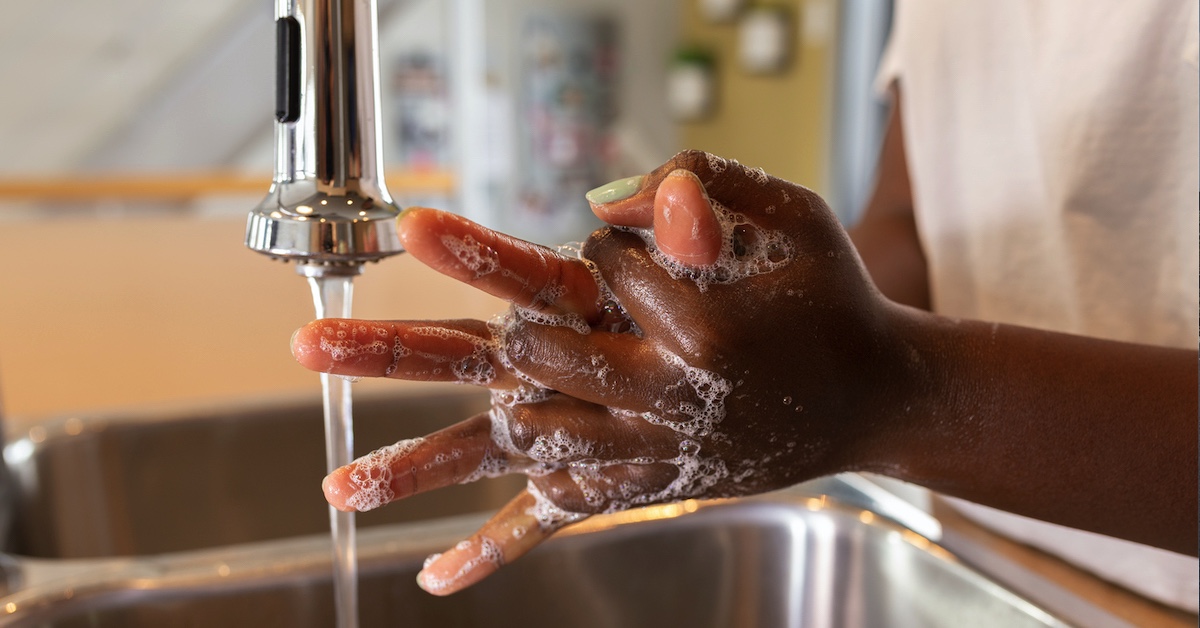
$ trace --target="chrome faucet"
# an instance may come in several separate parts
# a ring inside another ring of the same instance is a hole
[[[393,221],[400,211],[388,191],[382,173],[382,152],[377,122],[380,110],[376,0],[276,0],[277,64],[274,178],[266,198],[248,215],[246,246],[277,259],[296,262],[298,272],[309,277],[359,274],[363,264],[402,252]]]

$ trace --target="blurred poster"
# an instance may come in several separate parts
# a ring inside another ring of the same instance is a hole
[[[617,22],[609,16],[541,13],[529,15],[521,30],[515,147],[518,160],[515,210],[524,221],[534,222],[543,239],[582,239],[596,223],[583,196],[587,191],[606,182],[606,175],[617,156],[612,124],[616,118],[617,60]]]
[[[391,94],[399,132],[396,160],[403,168],[417,170],[432,170],[445,169],[451,166],[451,152],[450,131],[451,121],[444,57],[433,52],[408,53],[396,60]]]
[[[389,136],[385,142],[385,158],[389,166],[414,174],[444,172],[454,169],[452,136],[453,118],[450,106],[446,59],[443,52],[432,49],[407,51],[395,58],[390,75],[388,101],[384,110],[388,113],[387,127]],[[392,188],[392,192],[400,206],[415,205],[452,208],[452,200],[446,193],[434,190]]]

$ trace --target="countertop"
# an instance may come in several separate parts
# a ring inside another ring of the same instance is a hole
[[[241,399],[311,394],[319,389],[317,376],[294,363],[287,346],[292,331],[314,318],[310,289],[294,268],[248,250],[243,243],[245,214],[212,217],[163,213],[122,218],[68,217],[6,222],[0,236],[0,263],[8,270],[0,276],[0,389],[3,416],[12,424],[28,424],[42,417],[171,403],[212,403]],[[355,282],[354,315],[360,318],[393,319],[488,318],[506,306],[497,299],[436,273],[405,254],[370,265]],[[363,380],[356,389],[395,389],[409,383]],[[254,199],[234,199],[228,204],[249,208]]]
[[[959,514],[957,510],[945,502],[934,497],[933,514],[942,524],[944,529],[954,531],[1063,588],[1086,601],[1131,624],[1141,627],[1194,627],[1198,625],[1198,616],[1174,609],[1148,599],[1119,586],[1107,582],[1062,560],[1041,551],[1008,539],[976,524]]]

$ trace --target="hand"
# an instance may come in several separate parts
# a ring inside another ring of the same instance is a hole
[[[899,353],[888,339],[886,301],[873,290],[843,232],[822,201],[811,191],[700,153],[684,153],[647,177],[631,198],[597,207],[597,214],[655,230],[601,229],[585,244],[581,261],[488,230],[453,215],[424,209],[406,211],[398,226],[408,252],[439,271],[514,303],[509,316],[490,324],[474,321],[411,322],[317,321],[299,331],[292,348],[298,360],[310,369],[347,375],[467,382],[493,390],[493,410],[429,436],[387,447],[331,474],[323,484],[329,502],[340,508],[366,510],[415,493],[501,473],[524,472],[530,485],[473,537],[427,565],[418,580],[425,589],[443,595],[471,585],[533,547],[562,526],[590,514],[685,498],[740,495],[780,488],[811,477],[858,466],[858,449],[874,440],[872,401],[885,389],[881,376]]]

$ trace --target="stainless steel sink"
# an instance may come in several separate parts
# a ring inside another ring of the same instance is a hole
[[[309,401],[236,405],[177,411],[150,411],[66,417],[40,424],[29,433],[13,435],[5,455],[18,487],[17,529],[9,551],[32,557],[77,558],[156,554],[320,533],[329,529],[327,507],[319,487],[325,472],[323,419],[319,396]],[[408,437],[421,436],[488,408],[486,395],[451,393],[395,396],[361,395],[354,401],[357,455]],[[416,496],[401,504],[358,516],[358,526],[363,527],[498,509],[525,484],[518,478],[503,478]]]
[[[360,611],[362,626],[756,626],[1061,626],[1064,618],[1086,625],[1119,624],[1062,591],[960,539],[944,538],[937,522],[858,476],[837,476],[754,499],[680,503],[593,518],[570,528],[480,585],[445,599],[420,592],[414,578],[427,554],[442,551],[470,533],[524,483],[514,478],[435,492],[359,517]],[[333,608],[327,514],[318,488],[323,472],[323,436],[318,402],[271,403],[188,412],[72,417],[42,425],[8,445],[5,457],[20,486],[17,537],[0,562],[7,587],[0,590],[0,626],[74,627],[207,626],[332,626]],[[356,399],[356,441],[362,451],[437,429],[487,407],[480,394],[395,396]]]
[[[566,532],[480,585],[445,599],[421,593],[413,581],[425,555],[453,544],[483,519],[476,517],[381,527],[364,533],[360,540],[362,626],[521,626],[537,627],[788,626],[1062,626],[1059,620],[976,573],[925,538],[865,511],[828,500],[783,494],[767,499],[662,506],[593,519]],[[118,562],[90,573],[57,579],[2,600],[14,625],[67,627],[80,626],[331,626],[333,617],[328,543],[323,538],[310,538]]]

